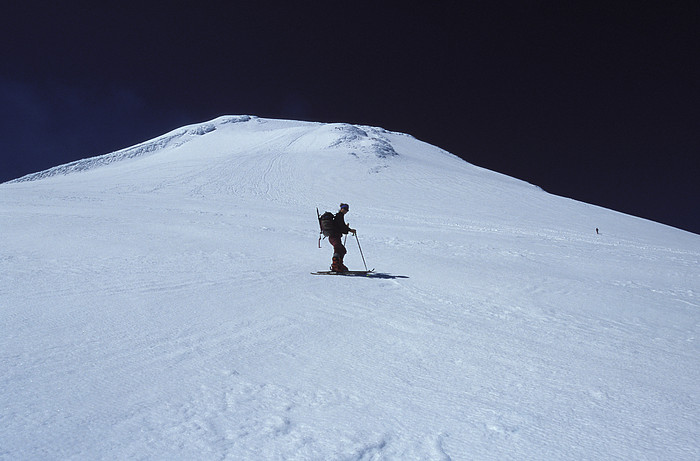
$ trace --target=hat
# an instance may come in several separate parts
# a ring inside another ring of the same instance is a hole
[[[345,203],[341,203],[340,206],[341,211],[343,208],[344,210],[344,208],[349,210],[349,205]]]

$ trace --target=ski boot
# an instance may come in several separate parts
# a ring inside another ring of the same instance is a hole
[[[348,270],[342,263],[341,259],[337,257],[333,257],[332,259],[332,263],[330,267],[330,270],[334,272],[344,272]]]

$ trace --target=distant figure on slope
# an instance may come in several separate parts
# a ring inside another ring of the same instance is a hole
[[[334,215],[334,224],[332,233],[329,235],[328,240],[334,248],[334,253],[332,259],[331,271],[340,272],[344,272],[349,269],[342,262],[347,251],[342,242],[342,235],[350,233],[356,234],[356,230],[349,227],[349,225],[345,223],[344,217],[349,211],[349,205],[345,203],[341,203],[339,212]]]

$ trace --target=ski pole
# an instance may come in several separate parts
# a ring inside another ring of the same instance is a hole
[[[368,270],[363,253],[360,245],[359,238],[358,238],[356,233],[353,235],[355,235],[358,245],[359,250],[361,254],[364,266],[365,266],[365,270]]]

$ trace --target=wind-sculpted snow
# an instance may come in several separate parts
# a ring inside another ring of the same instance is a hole
[[[224,124],[250,121],[250,116],[240,116],[236,117],[224,117],[213,122],[196,125],[179,129],[150,141],[139,144],[133,147],[91,158],[76,161],[40,172],[27,175],[9,182],[19,182],[34,181],[54,176],[89,170],[114,163],[143,156],[160,151],[168,147],[177,147],[189,142],[194,136],[202,136],[217,129],[217,124]]]
[[[477,167],[410,136],[371,127],[224,116],[213,121],[185,127],[131,148],[66,165],[0,187],[0,459],[452,460],[559,459],[700,460],[700,236],[548,194],[524,182]],[[326,239],[319,245],[316,209],[335,211],[341,201],[351,204],[346,219],[359,233],[347,239],[349,269],[364,269],[359,247],[378,277],[313,276],[308,273],[329,267],[332,251]]]
[[[366,127],[362,127],[354,125],[341,124],[333,128],[341,133],[337,140],[328,147],[333,147],[342,146],[361,151],[365,153],[369,152],[380,158],[385,158],[399,155],[389,141],[383,135],[386,131],[380,128]]]

